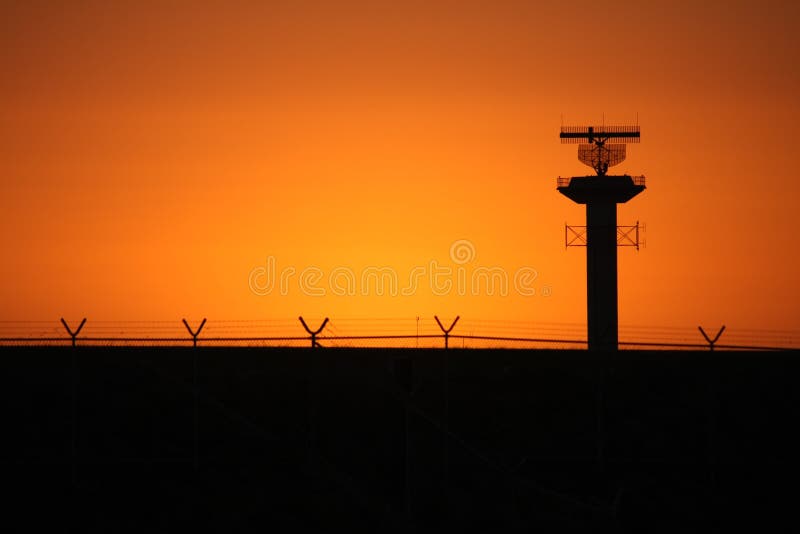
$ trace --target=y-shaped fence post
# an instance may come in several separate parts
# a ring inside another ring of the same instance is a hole
[[[440,328],[444,334],[445,342],[445,349],[447,349],[449,345],[449,335],[458,321],[461,316],[456,316],[456,317],[449,328],[445,329],[438,317],[435,315],[434,317]]]
[[[76,339],[81,330],[86,322],[87,318],[83,318],[77,329],[73,332],[63,317],[60,320],[62,324],[71,337],[72,343],[72,347],[76,347]]]
[[[197,338],[199,334],[202,330],[208,319],[204,318],[197,329],[197,331],[193,331],[185,318],[181,320],[192,337],[193,341],[193,347],[197,347]]]
[[[709,350],[712,351],[714,350],[714,346],[717,341],[720,337],[726,327],[723,325],[716,335],[712,341],[700,325],[698,329],[709,344]]]
[[[72,368],[71,377],[72,379],[71,390],[71,476],[73,488],[77,486],[77,434],[78,430],[77,411],[77,384],[78,380],[77,373],[77,351],[72,351],[71,364]],[[72,339],[72,347],[76,348],[76,338],[86,322],[86,318],[83,319],[77,329],[73,332],[63,317],[60,320]]]
[[[449,372],[448,351],[446,350],[442,353],[443,359],[443,414],[442,421],[443,443],[443,484],[446,497],[449,490],[449,412]],[[459,320],[460,316],[456,317],[447,330],[446,330],[436,314],[434,317],[441,330],[443,331],[445,339],[445,349],[448,349],[449,334]]]
[[[196,472],[199,465],[199,393],[198,370],[198,360],[197,351],[192,351],[193,377],[193,467]],[[185,318],[181,320],[192,337],[193,341],[193,348],[197,348],[197,337],[206,323],[206,318],[203,319],[196,331],[193,331]]]
[[[330,319],[326,317],[319,328],[315,331],[312,331],[308,326],[304,320],[302,316],[299,316],[299,320],[307,332],[311,337],[311,347],[314,348],[321,346],[316,342],[316,337],[325,327],[329,320]]]
[[[307,468],[313,473],[315,469],[316,421],[317,392],[315,356],[313,352],[308,352],[307,386],[306,390],[307,398],[306,416],[307,420],[306,458]],[[312,331],[304,320],[302,316],[299,316],[299,320],[310,336],[312,349],[321,346],[316,342],[316,337],[325,327],[329,320],[326,316],[321,325],[316,331]]]

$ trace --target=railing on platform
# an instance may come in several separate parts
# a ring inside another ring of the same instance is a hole
[[[572,177],[563,177],[559,176],[557,179],[557,187],[567,187],[571,184]],[[639,186],[646,186],[646,179],[644,175],[638,176],[631,176],[634,185]]]

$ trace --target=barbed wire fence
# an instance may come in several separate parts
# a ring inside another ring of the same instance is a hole
[[[325,458],[317,439],[319,370],[313,364],[319,351],[344,347],[427,349],[442,349],[441,410],[438,414],[423,407],[414,397],[410,352],[395,358],[393,370],[396,382],[386,386],[389,393],[404,408],[403,438],[408,445],[411,431],[407,421],[411,415],[442,436],[442,474],[444,488],[450,487],[451,452],[456,451],[500,474],[510,487],[529,489],[573,506],[596,506],[527,479],[474,444],[464,431],[451,423],[450,365],[458,359],[448,349],[516,348],[521,349],[586,349],[585,325],[569,323],[535,323],[523,321],[471,320],[458,317],[348,318],[302,317],[291,319],[220,320],[204,318],[184,318],[172,321],[93,321],[83,317],[48,321],[0,321],[0,346],[119,347],[187,347],[191,371],[176,378],[165,373],[157,375],[191,396],[190,433],[187,447],[181,454],[161,457],[136,455],[115,460],[119,462],[191,464],[196,472],[210,458],[202,437],[205,414],[213,410],[256,433],[270,435],[261,426],[222,401],[203,382],[201,353],[191,347],[313,347],[305,374],[307,413],[304,429],[293,430],[305,443],[308,466],[331,461]],[[620,328],[622,349],[709,350],[799,350],[800,332],[780,330],[740,330],[724,327],[710,332],[703,328],[624,326]],[[97,459],[79,438],[79,431],[88,435],[89,423],[82,419],[79,400],[81,393],[81,351],[66,349],[72,361],[68,372],[70,432],[68,454],[44,459],[49,463],[68,462],[72,486],[78,487],[85,466],[109,459]],[[595,398],[596,428],[603,429],[603,383],[600,377]],[[597,437],[598,465],[603,463],[603,438]],[[351,484],[351,479],[343,476],[335,481],[343,486]],[[411,457],[406,444],[404,462],[410,466]]]
[[[293,319],[214,320],[187,320],[90,321],[85,318],[54,321],[0,321],[0,346],[128,346],[151,347],[239,347],[389,348],[428,349],[434,348],[587,349],[586,325],[575,323],[537,322],[478,319],[459,321],[460,317],[443,321],[436,317],[364,318],[301,318]],[[797,350],[800,346],[800,332],[788,330],[724,329],[707,333],[701,325],[695,328],[652,326],[621,326],[619,348],[632,350]]]

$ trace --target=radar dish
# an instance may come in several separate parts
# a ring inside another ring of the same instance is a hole
[[[625,160],[626,156],[626,146],[623,144],[580,144],[578,148],[578,157],[581,162],[591,167],[601,176],[605,175],[609,167],[616,165]]]
[[[626,157],[626,143],[639,143],[640,135],[639,126],[562,126],[560,134],[561,142],[579,144],[579,161],[593,168],[599,176],[604,176],[609,168],[622,162]]]

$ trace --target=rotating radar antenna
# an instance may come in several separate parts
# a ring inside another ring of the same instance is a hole
[[[640,137],[639,125],[635,126],[562,126],[560,136],[562,143],[579,143],[578,152],[578,157],[581,162],[593,168],[599,176],[605,176],[609,167],[619,164],[626,159],[626,143],[639,143]]]

